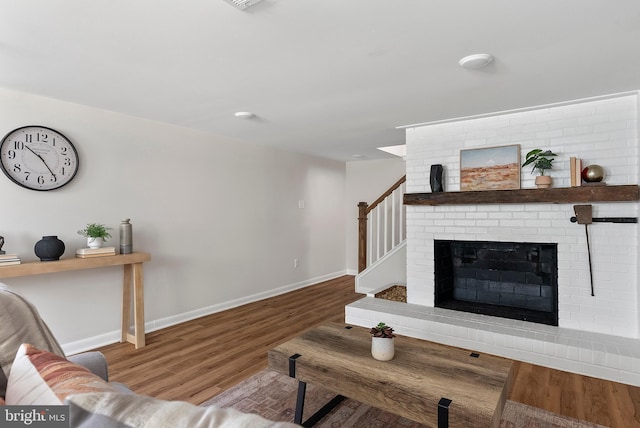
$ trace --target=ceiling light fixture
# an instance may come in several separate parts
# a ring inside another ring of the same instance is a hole
[[[236,112],[234,115],[235,117],[245,119],[250,119],[255,117],[255,114],[250,112]]]
[[[261,1],[262,0],[224,0],[228,3],[232,5],[241,10],[243,10]]]
[[[482,68],[486,66],[492,62],[494,58],[491,54],[474,54],[466,56],[459,60],[459,65],[464,68],[469,69],[478,69]]]

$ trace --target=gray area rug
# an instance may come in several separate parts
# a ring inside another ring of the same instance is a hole
[[[292,422],[294,415],[297,390],[297,381],[289,377],[266,369],[202,404],[202,406],[215,405],[222,407],[231,407],[244,412],[257,414],[270,420]],[[346,399],[315,426],[327,428],[348,427],[399,427],[416,428],[425,426],[418,423],[366,405],[350,399]],[[563,428],[600,427],[602,426],[566,417],[512,401],[506,401],[500,428]],[[333,398],[335,394],[321,388],[307,384],[304,421],[326,403]]]

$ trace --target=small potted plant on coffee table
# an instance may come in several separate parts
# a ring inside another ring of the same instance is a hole
[[[90,223],[85,226],[85,228],[77,231],[78,234],[87,237],[87,244],[89,248],[100,248],[104,242],[106,242],[112,236],[109,232],[111,229],[102,224]]]
[[[394,356],[394,340],[395,336],[393,328],[380,321],[377,326],[371,328],[370,332],[372,336],[372,345],[371,352],[373,357],[378,360],[383,361],[391,360]]]
[[[522,167],[532,165],[532,175],[537,170],[539,171],[540,175],[535,178],[535,183],[538,188],[546,188],[550,187],[552,181],[551,177],[545,175],[545,170],[549,170],[552,169],[552,165],[555,156],[558,156],[550,150],[534,149],[527,153],[525,162],[522,165]]]

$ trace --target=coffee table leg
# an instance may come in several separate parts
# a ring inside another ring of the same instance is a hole
[[[438,404],[438,428],[448,428],[449,424],[448,421],[449,411],[449,407],[452,402],[452,400],[442,397]]]
[[[312,427],[341,402],[343,401],[345,397],[341,395],[337,395],[303,423],[302,421],[306,389],[306,382],[299,381],[294,418],[294,423],[306,427]],[[289,357],[289,377],[296,378],[296,360],[302,355],[298,354],[295,354]]]
[[[299,380],[295,413],[294,418],[294,423],[300,425],[302,424],[302,420],[304,405],[306,389],[306,383]]]

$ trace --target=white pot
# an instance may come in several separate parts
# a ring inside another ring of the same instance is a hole
[[[394,358],[394,338],[372,337],[372,343],[371,352],[373,357],[378,360],[383,361],[388,361]]]
[[[87,244],[89,248],[98,248],[102,247],[103,242],[103,238],[101,238],[87,237]]]

